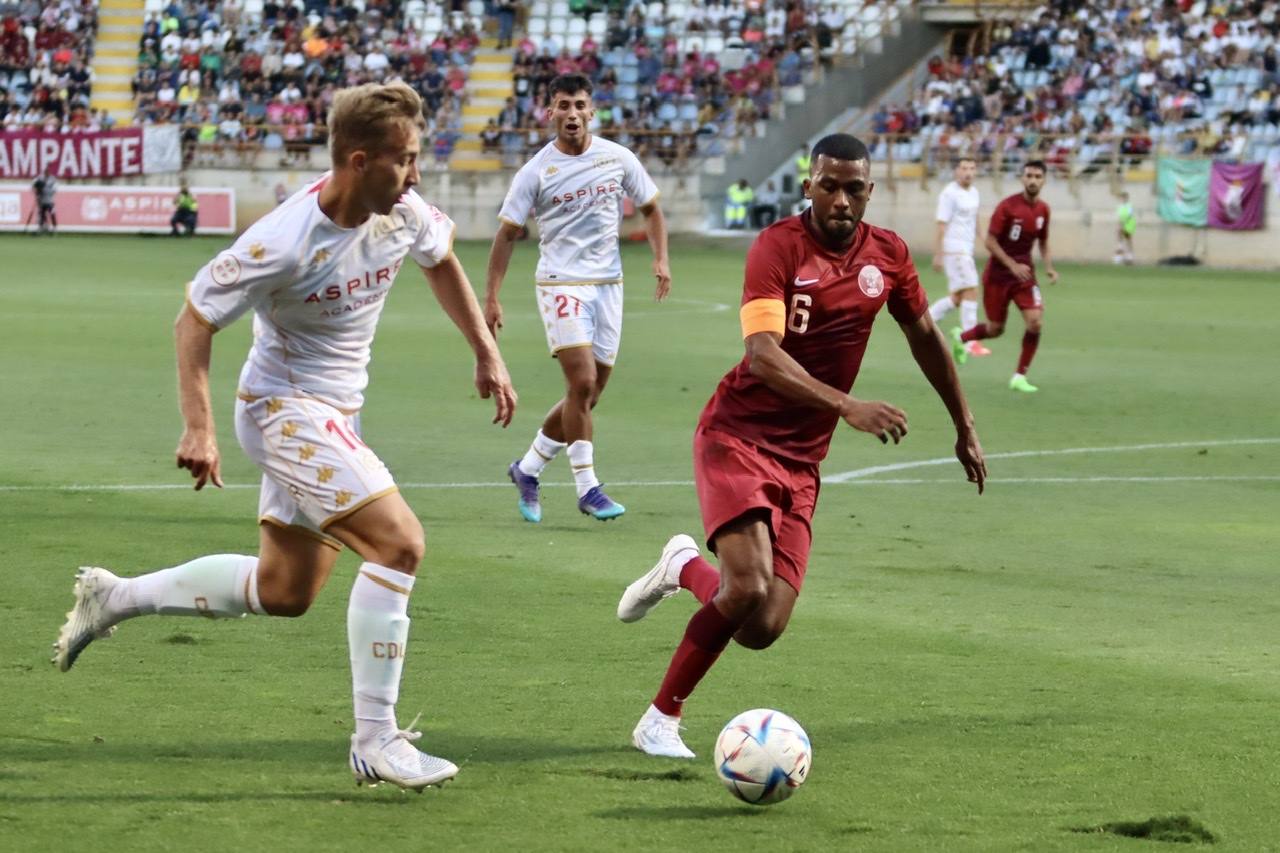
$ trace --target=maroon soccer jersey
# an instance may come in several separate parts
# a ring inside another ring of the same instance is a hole
[[[1022,192],[1005,198],[997,205],[989,224],[988,233],[996,237],[997,243],[1012,260],[1031,266],[1033,282],[1035,268],[1032,259],[1032,247],[1039,238],[1048,239],[1050,216],[1050,209],[1043,200],[1038,199],[1033,203],[1027,201]],[[988,259],[984,272],[984,284],[1017,284],[1019,279],[1003,264],[993,256]]]
[[[813,377],[846,393],[852,388],[877,314],[884,305],[899,323],[913,322],[927,309],[927,299],[904,241],[891,231],[860,222],[849,250],[836,254],[822,246],[812,234],[809,211],[798,216],[786,218],[764,230],[751,247],[746,260],[743,304],[759,299],[778,300],[784,303],[786,324],[781,347]],[[796,404],[779,395],[751,374],[746,356],[722,381],[701,415],[700,425],[725,431],[788,459],[816,463],[824,458],[839,417],[834,413]]]

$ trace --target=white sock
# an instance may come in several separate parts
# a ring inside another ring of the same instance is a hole
[[[594,473],[593,456],[593,442],[578,440],[569,445],[568,453],[579,499],[592,488],[601,484]]]
[[[953,308],[954,304],[949,296],[938,300],[930,306],[929,312],[935,323],[941,322]]]
[[[262,614],[263,610],[258,598],[257,583],[258,558],[240,555],[222,554],[201,557],[181,565],[126,579],[112,591],[107,606],[120,620],[148,614],[171,615],[191,615],[211,617],[241,617],[249,613]]]
[[[349,650],[352,673],[356,735],[361,741],[384,736],[396,728],[395,709],[407,645],[410,621],[407,615],[409,596],[415,581],[413,576],[367,561],[360,566],[350,595],[347,619]]]
[[[520,470],[528,476],[538,477],[544,469],[567,444],[548,438],[540,428],[529,449],[519,463]]]
[[[971,300],[965,299],[960,304],[960,314],[962,331],[966,331],[977,325],[978,309],[978,305],[976,300]]]

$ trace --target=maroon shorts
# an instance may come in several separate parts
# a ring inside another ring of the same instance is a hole
[[[768,516],[773,547],[773,572],[799,592],[805,575],[812,537],[810,523],[818,498],[820,479],[817,465],[783,458],[719,430],[699,427],[694,436],[694,466],[695,480],[708,548],[714,552],[716,533],[728,523],[750,512],[759,511]]]
[[[1021,311],[1043,308],[1040,291],[1037,282],[1033,279],[1025,282],[983,282],[983,298],[984,310],[988,321],[1003,325],[1007,319],[1009,302],[1013,302]]]

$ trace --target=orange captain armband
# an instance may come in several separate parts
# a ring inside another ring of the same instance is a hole
[[[757,298],[747,302],[740,308],[740,320],[744,339],[761,332],[768,332],[783,335],[785,331],[785,305],[782,300],[769,298]]]

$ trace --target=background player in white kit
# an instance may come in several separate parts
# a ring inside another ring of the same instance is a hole
[[[620,345],[623,305],[623,274],[618,242],[624,195],[634,200],[644,216],[646,233],[654,256],[652,268],[657,281],[655,297],[660,302],[670,293],[670,278],[665,220],[657,202],[658,189],[633,153],[625,147],[588,133],[593,114],[590,79],[580,74],[558,76],[549,86],[548,116],[557,135],[516,174],[499,215],[502,222],[492,244],[488,267],[485,318],[495,335],[502,326],[502,309],[498,297],[516,241],[531,210],[539,225],[540,255],[536,273],[537,297],[550,351],[558,360],[565,377],[566,395],[551,408],[525,456],[510,465],[507,472],[519,491],[519,511],[528,522],[540,522],[539,476],[544,468],[566,445],[577,489],[579,511],[604,521],[622,515],[626,509],[605,495],[594,472],[592,411],[609,379]]]
[[[977,324],[978,308],[978,276],[974,259],[978,212],[980,204],[979,192],[973,184],[976,176],[976,160],[962,157],[955,167],[955,179],[944,188],[939,196],[936,215],[937,229],[932,266],[936,271],[944,272],[947,278],[949,295],[931,304],[930,314],[938,325],[952,309],[959,307],[962,331],[966,331]],[[990,355],[990,350],[976,340],[965,345],[972,356]]]
[[[416,790],[452,778],[458,767],[410,746],[421,734],[399,728],[394,714],[409,629],[407,605],[424,548],[423,529],[382,462],[360,439],[356,414],[362,405],[371,344],[384,300],[406,255],[421,266],[440,305],[463,333],[476,356],[475,384],[482,397],[496,397],[497,422],[510,423],[517,397],[464,271],[451,250],[454,222],[411,190],[418,181],[419,136],[424,127],[421,98],[403,83],[345,89],[334,98],[329,124],[333,171],[278,206],[196,274],[175,329],[181,410],[186,425],[177,450],[177,466],[190,469],[199,490],[207,483],[222,486],[208,382],[212,335],[253,309],[255,341],[240,376],[235,421],[239,443],[264,472],[259,503],[260,548],[258,557],[224,554],[201,557],[176,567],[125,579],[97,567],[79,571],[73,607],[55,645],[55,664],[67,671],[91,640],[108,636],[124,619],[149,614],[232,617],[254,614],[297,617],[306,611],[328,578],[343,544],[364,558],[351,592],[347,620],[356,726],[348,759],[358,782],[387,782]]]

